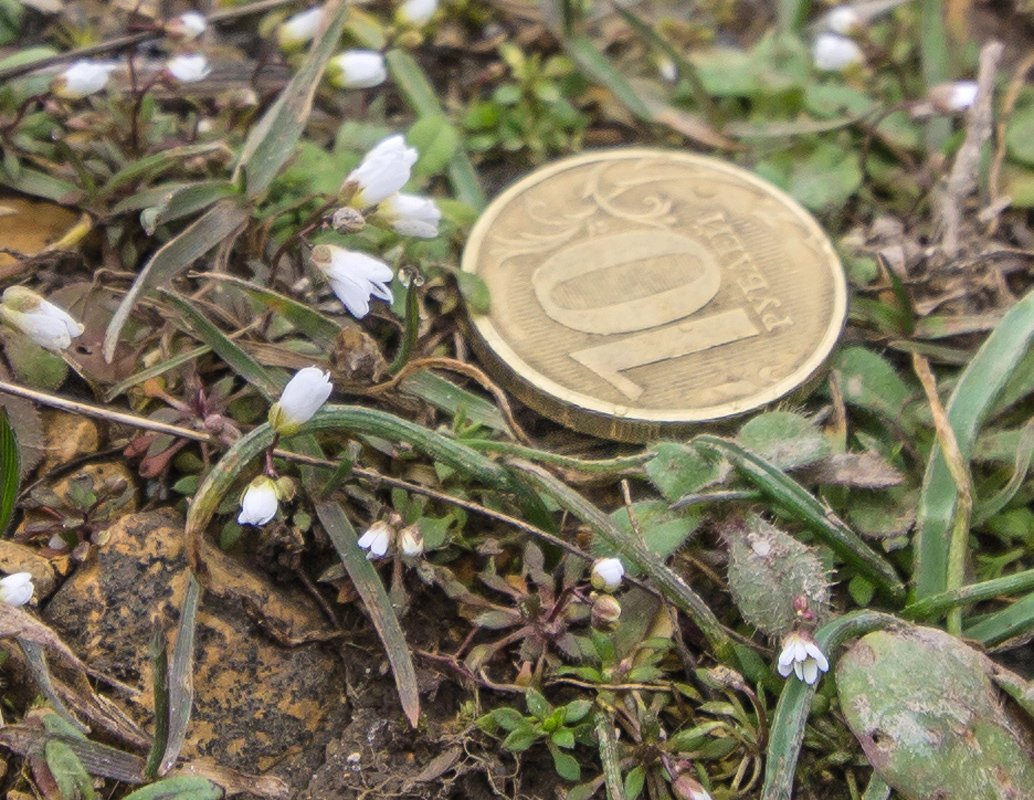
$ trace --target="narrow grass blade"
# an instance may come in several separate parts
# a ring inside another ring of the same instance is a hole
[[[263,306],[280,314],[299,330],[318,344],[329,347],[334,343],[342,328],[340,324],[318,312],[310,306],[268,289],[226,274],[212,274],[203,276],[204,278],[232,284],[239,287]]]
[[[1005,486],[994,496],[983,502],[979,503],[973,512],[971,523],[973,527],[979,526],[1002,511],[1012,500],[1023,485],[1030,470],[1034,454],[1034,418],[1021,431],[1014,454],[1014,472]]]
[[[102,351],[106,361],[112,361],[121,331],[138,299],[147,291],[173,278],[225,240],[235,235],[249,219],[249,212],[240,206],[235,199],[226,199],[216,204],[187,228],[157,251],[139,273],[132,286],[120,303],[106,330]]]
[[[900,613],[903,618],[915,620],[933,620],[945,612],[963,605],[1009,595],[1028,590],[1034,589],[1034,569],[966,586],[957,589],[930,596],[906,606]]]
[[[14,511],[18,493],[20,478],[20,453],[16,436],[9,422],[6,409],[0,407],[0,537],[5,533]]]
[[[82,200],[83,193],[76,185],[62,180],[40,171],[23,167],[19,169],[17,177],[13,177],[4,169],[0,166],[0,185],[4,185],[23,193],[42,198],[59,204],[76,205]]]
[[[282,386],[271,374],[209,320],[190,303],[172,292],[162,290],[161,295],[174,309],[180,313],[199,338],[215,352],[239,375],[258,390],[266,399],[272,402],[279,397]]]
[[[442,114],[443,110],[435,88],[413,56],[404,50],[392,49],[386,55],[386,60],[394,82],[419,118]],[[462,202],[478,210],[484,209],[487,201],[476,172],[465,150],[461,148],[451,157],[448,169],[450,181],[456,197]]]
[[[597,534],[630,564],[643,571],[658,587],[667,599],[691,618],[708,640],[718,660],[735,668],[739,666],[730,637],[702,598],[693,591],[679,575],[667,567],[660,558],[616,525],[612,519],[593,504],[549,473],[535,465],[518,460],[509,462],[528,477],[536,488],[546,493],[562,507],[592,527]]]
[[[477,424],[498,432],[508,434],[509,428],[497,407],[490,402],[458,386],[430,370],[422,370],[406,378],[401,382],[400,387],[405,393],[412,394],[453,417],[460,415],[469,423]]]
[[[899,604],[905,600],[905,588],[893,566],[872,549],[824,504],[794,480],[765,460],[731,441],[710,435],[701,435],[693,438],[693,443],[714,450],[730,461],[737,470],[768,497],[792,513],[839,556],[875,585],[892,601]]]
[[[127,390],[148,380],[159,376],[185,363],[195,360],[212,351],[212,348],[207,345],[203,345],[171,357],[132,375],[109,389],[104,397],[105,402],[110,402]]]
[[[194,694],[193,683],[194,648],[197,611],[201,593],[201,585],[192,573],[188,580],[175,643],[169,667],[169,706],[168,741],[160,764],[159,773],[164,774],[175,765],[186,738],[187,728],[191,714]]]
[[[412,727],[417,727],[420,713],[418,685],[408,646],[394,610],[378,573],[358,544],[358,536],[341,507],[335,502],[321,502],[316,505],[317,515],[336,549],[385,647],[393,672],[403,710]]]
[[[213,142],[171,148],[136,160],[107,179],[99,196],[101,198],[109,197],[128,182],[140,178],[151,179],[179,164],[185,159],[194,156],[203,155],[226,148],[221,142]]]
[[[981,641],[986,646],[992,647],[1014,637],[1022,635],[1034,630],[1034,593],[1030,593],[1003,610],[987,616],[971,627],[964,630],[964,637]]]
[[[525,459],[533,462],[550,464],[568,470],[592,475],[617,474],[640,468],[655,457],[655,453],[647,452],[636,455],[597,460],[583,459],[542,450],[509,442],[478,439],[479,440],[464,439],[464,444],[478,451],[493,452]]]
[[[56,712],[76,730],[86,733],[88,728],[77,720],[61,699],[53,685],[43,649],[41,644],[22,638],[16,640],[25,657],[30,673],[43,696],[50,702]]]
[[[415,280],[411,280],[409,285],[406,289],[405,304],[405,314],[403,336],[397,354],[387,369],[390,375],[396,375],[409,361],[418,337],[419,321],[419,299]]]
[[[950,55],[945,20],[945,4],[940,0],[922,0],[920,21],[920,58],[923,77],[927,89],[951,79]],[[929,154],[939,153],[951,132],[951,119],[943,115],[934,115],[926,124],[926,141]]]
[[[1015,369],[1029,349],[1034,338],[1034,291],[1012,307],[981,347],[961,375],[947,405],[946,410],[964,462],[969,463],[978,430]],[[915,598],[919,600],[946,591],[949,539],[954,520],[958,494],[957,487],[939,447],[935,445],[926,469],[917,515],[917,530],[914,546],[916,560],[915,573]]]
[[[329,0],[324,4],[322,17],[325,25],[316,37],[304,62],[273,104],[251,130],[240,154],[233,177],[234,183],[239,182],[243,173],[248,194],[254,198],[265,192],[281,168],[292,155],[308,121],[315,93],[327,64],[336,51],[348,15],[349,5],[345,0]]]
[[[220,800],[224,795],[222,788],[202,776],[175,776],[169,777],[145,787],[139,789],[125,796],[122,800]]]
[[[792,677],[786,680],[771,722],[764,784],[760,800],[791,800],[796,766],[803,743],[806,725],[817,684],[809,685]],[[878,629],[891,627],[899,623],[894,616],[861,609],[841,617],[820,628],[815,635],[816,642],[827,657],[832,667],[837,649],[848,639]]]
[[[170,694],[168,679],[169,673],[167,636],[160,624],[156,624],[155,630],[149,645],[149,653],[151,661],[153,688],[154,718],[154,731],[152,744],[144,771],[145,777],[149,780],[155,779],[158,775],[169,738],[169,722]]]
[[[1034,685],[1019,675],[996,664],[993,676],[994,683],[1015,700],[1020,707],[1027,713],[1031,720],[1034,720]]]
[[[874,771],[870,777],[869,781],[863,793],[861,800],[888,800],[891,795],[892,788]]]
[[[564,40],[563,44],[566,51],[588,78],[598,82],[610,90],[621,103],[635,116],[644,121],[653,122],[654,116],[650,109],[623,75],[617,70],[606,56],[600,52],[595,43],[586,34],[577,34]]]
[[[784,33],[795,34],[799,32],[803,26],[808,14],[810,6],[810,0],[779,0],[777,12],[779,30]]]

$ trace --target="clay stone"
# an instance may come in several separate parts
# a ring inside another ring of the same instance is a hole
[[[303,787],[322,762],[325,747],[347,718],[343,700],[345,677],[341,662],[325,645],[311,644],[288,648],[274,642],[254,620],[256,613],[273,628],[294,639],[327,630],[311,599],[289,588],[278,586],[212,547],[204,552],[212,580],[202,597],[197,620],[194,680],[195,702],[183,758],[199,757],[248,773],[278,775],[295,788]],[[109,528],[89,560],[59,589],[41,615],[88,665],[142,689],[141,704],[125,710],[149,729],[152,721],[151,673],[147,646],[157,623],[173,637],[189,574],[183,549],[183,518],[172,510],[159,510],[126,516]]]

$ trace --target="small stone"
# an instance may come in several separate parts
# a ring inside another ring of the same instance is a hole
[[[38,554],[33,548],[7,540],[0,540],[0,573],[9,574],[20,572],[27,572],[31,575],[35,589],[33,604],[50,596],[56,588],[56,579],[55,570],[48,559]]]

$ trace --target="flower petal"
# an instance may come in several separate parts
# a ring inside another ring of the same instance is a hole
[[[803,680],[810,685],[814,684],[816,682],[818,675],[818,665],[814,659],[809,658],[804,663],[802,668],[803,672]]]

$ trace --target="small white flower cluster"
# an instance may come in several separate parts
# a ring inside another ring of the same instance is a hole
[[[861,48],[852,37],[863,31],[865,27],[865,20],[852,6],[839,6],[830,10],[819,23],[824,30],[815,37],[812,48],[812,56],[815,67],[821,71],[830,72],[842,72],[864,63],[865,57]]]
[[[323,5],[312,7],[292,15],[277,27],[276,37],[280,48],[286,52],[294,52],[308,44],[316,35],[323,21]],[[395,20],[398,25],[407,27],[420,28],[428,24],[438,10],[438,0],[405,0],[395,10]]]
[[[427,238],[437,237],[441,213],[434,201],[425,197],[400,193],[400,189],[408,182],[412,167],[418,159],[418,151],[406,145],[402,135],[394,135],[381,142],[368,152],[359,165],[344,179],[341,194],[349,206],[334,212],[334,220],[342,219],[342,228],[356,230],[368,219],[376,224],[388,226],[399,234]],[[353,316],[360,319],[369,314],[371,297],[391,303],[393,298],[389,285],[395,274],[387,264],[372,256],[335,245],[323,244],[314,248],[310,257],[312,262],[327,278],[335,294]]]
[[[178,50],[165,64],[162,75],[180,83],[190,83],[203,80],[211,71],[207,58],[201,53],[194,51],[195,42],[207,31],[207,19],[198,11],[188,11],[165,23],[164,30],[168,40]],[[107,87],[112,73],[122,65],[118,62],[85,59],[74,62],[55,77],[51,84],[51,91],[55,96],[69,100],[80,99],[99,92]]]
[[[792,672],[796,675],[797,679],[805,682],[811,685],[816,683],[820,672],[827,672],[829,667],[828,660],[811,635],[804,631],[793,630],[784,638],[782,650],[779,657],[777,668],[780,675],[785,678]]]
[[[76,338],[84,332],[84,326],[62,309],[22,286],[11,286],[4,291],[0,305],[0,321],[28,337],[39,346],[52,351],[60,351],[70,346],[72,339]]]
[[[397,531],[389,521],[380,520],[373,523],[359,539],[357,543],[360,548],[367,551],[367,558],[371,560],[382,558],[388,553],[393,544],[397,545],[399,552],[406,557],[414,558],[423,554],[425,548],[423,537],[416,525],[408,525]]]

